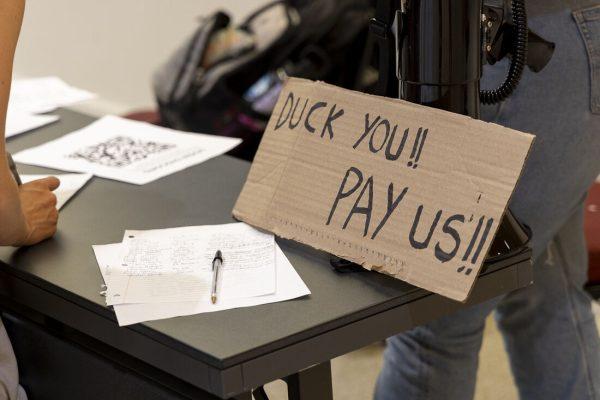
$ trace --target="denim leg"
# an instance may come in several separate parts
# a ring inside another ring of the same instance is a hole
[[[530,19],[530,27],[543,37],[556,43],[555,56],[540,74],[525,71],[521,84],[510,98],[499,106],[482,109],[483,118],[509,127],[536,134],[537,138],[511,202],[511,209],[534,230],[533,244],[534,260],[545,260],[544,253],[550,242],[559,250],[552,253],[556,262],[562,264],[548,273],[543,261],[537,261],[535,267],[535,283],[533,287],[508,296],[500,310],[500,325],[505,335],[517,382],[524,399],[547,398],[567,399],[594,398],[592,394],[585,397],[585,383],[597,390],[598,370],[598,337],[590,310],[590,299],[581,290],[587,265],[585,258],[586,251],[581,240],[582,228],[569,218],[580,209],[581,200],[600,170],[600,117],[591,106],[597,92],[597,75],[591,75],[590,61],[600,62],[588,56],[581,31],[592,32],[600,22],[593,11],[587,12],[587,27],[577,26],[570,10],[559,0],[546,0],[554,5],[551,12]],[[485,318],[500,300],[493,300],[417,328],[389,339],[383,368],[377,384],[375,398],[379,400],[414,399],[469,399],[473,396],[478,358]],[[507,62],[484,69],[484,87],[496,87],[506,74]],[[587,47],[600,48],[600,35],[588,35]],[[546,384],[549,390],[542,391],[542,385],[531,382],[533,376]]]
[[[572,216],[550,243],[545,253],[534,266],[534,285],[508,294],[498,305],[496,317],[510,357],[512,370],[522,399],[553,399],[584,400],[600,399],[600,347],[595,320],[591,308],[591,299],[583,289],[583,285],[586,281],[587,263],[583,230],[583,207],[580,207]]]
[[[478,305],[473,306],[388,339],[384,359],[384,364],[376,385],[375,400],[399,400],[404,399],[417,400],[422,399],[459,400],[472,398],[475,387],[475,380],[478,363],[478,355],[481,345],[485,319],[501,299],[497,298]]]
[[[535,260],[543,253],[550,241],[576,209],[600,170],[600,114],[592,111],[595,98],[590,96],[600,84],[598,74],[592,74],[589,62],[594,61],[594,68],[600,68],[600,33],[596,36],[583,37],[580,30],[590,31],[594,29],[600,32],[600,11],[588,17],[587,27],[579,26],[570,9],[563,6],[560,10],[530,19],[529,25],[539,35],[556,43],[555,53],[545,69],[536,74],[526,69],[521,83],[510,98],[497,107],[483,107],[483,117],[504,126],[535,134],[536,138],[511,202],[513,213],[533,229],[532,246]],[[503,67],[485,67],[483,87],[491,87],[496,85],[506,73],[506,62]],[[587,54],[586,45],[597,49],[597,55],[592,58]],[[546,2],[562,4],[562,0],[546,0]]]
[[[533,229],[534,286],[507,295],[498,308],[499,326],[504,335],[516,381],[523,399],[600,399],[600,350],[599,339],[591,309],[591,299],[582,289],[586,279],[588,263],[582,224],[582,200],[591,184],[600,171],[600,116],[594,106],[599,77],[592,73],[600,61],[597,55],[589,56],[585,47],[600,48],[600,35],[583,37],[581,32],[599,31],[600,25],[597,7],[586,11],[578,24],[569,8],[531,20],[531,27],[544,37],[557,43],[555,55],[545,70],[538,74],[527,73],[516,93],[500,108],[496,119],[500,124],[535,133],[537,138],[523,174],[512,200],[511,209]]]

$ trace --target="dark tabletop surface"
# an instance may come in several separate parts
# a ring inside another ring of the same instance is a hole
[[[231,211],[248,172],[250,164],[227,156],[222,156],[143,186],[134,185],[94,177],[60,212],[59,231],[54,238],[32,247],[22,249],[0,248],[0,259],[12,273],[43,285],[46,289],[114,320],[114,315],[98,292],[103,282],[92,249],[91,245],[120,242],[125,229],[149,229],[233,222]],[[312,292],[311,296],[285,302],[150,322],[117,329],[134,329],[174,347],[185,349],[194,357],[222,368],[258,355],[262,349],[282,347],[292,340],[309,337],[319,330],[333,328],[357,319],[376,308],[380,310],[396,306],[401,299],[427,294],[405,283],[377,273],[366,272],[339,274],[329,266],[328,255],[288,241],[278,240],[284,252]],[[51,140],[93,122],[91,117],[65,110],[60,110],[61,121],[44,128],[9,139],[8,148],[12,153]],[[21,173],[46,173],[52,170],[20,165]]]

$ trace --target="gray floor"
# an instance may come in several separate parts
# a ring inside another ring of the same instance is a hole
[[[332,363],[334,399],[339,400],[367,400],[371,398],[376,378],[381,365],[383,344],[375,344],[336,359]],[[518,398],[517,393],[510,371],[507,357],[504,350],[501,336],[491,316],[487,321],[482,348],[480,355],[480,366],[478,374],[475,400],[509,400]],[[287,399],[285,392],[285,383],[278,381],[267,385],[266,389],[271,400],[282,400]],[[595,305],[598,326],[600,330],[600,305]]]

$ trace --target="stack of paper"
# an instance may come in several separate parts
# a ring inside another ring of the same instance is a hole
[[[48,124],[57,121],[60,117],[52,115],[37,115],[53,111],[60,107],[63,107],[94,98],[95,94],[70,86],[57,77],[43,77],[30,79],[17,79],[12,82],[8,110],[6,129],[6,138],[11,137]]]
[[[97,176],[135,184],[145,184],[197,164],[224,153],[241,143],[241,139],[201,134],[186,133],[141,122],[133,121],[113,116],[106,116],[84,128],[71,133],[55,140],[13,155],[16,162],[69,171],[90,173]]]
[[[68,106],[76,103],[94,98],[95,94],[69,85],[57,77],[45,77],[25,79],[17,79],[12,82],[9,104],[10,109],[26,111],[37,114],[50,112],[55,110],[60,107]]]
[[[59,120],[59,116],[55,115],[39,115],[17,110],[9,109],[7,115],[5,137],[7,138],[39,128]]]
[[[106,304],[113,305],[120,326],[146,321],[263,304],[292,299],[310,294],[308,289],[277,245],[272,235],[261,232],[243,223],[189,227],[144,231],[125,231],[123,243],[93,246],[106,286]],[[217,249],[223,253],[223,266],[219,276],[216,305],[211,303],[212,261]]]

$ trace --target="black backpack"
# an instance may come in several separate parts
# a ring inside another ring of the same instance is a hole
[[[366,91],[376,83],[377,75],[369,66],[372,58],[372,47],[368,38],[368,24],[375,11],[369,0],[290,0],[273,2],[256,11],[235,28],[253,40],[252,44],[220,59],[204,69],[203,63],[215,35],[231,27],[230,16],[221,11],[203,19],[196,31],[155,74],[154,85],[162,122],[166,126],[180,130],[243,138],[243,143],[230,154],[249,160],[253,158],[284,80],[289,76],[320,80],[346,88]]]

